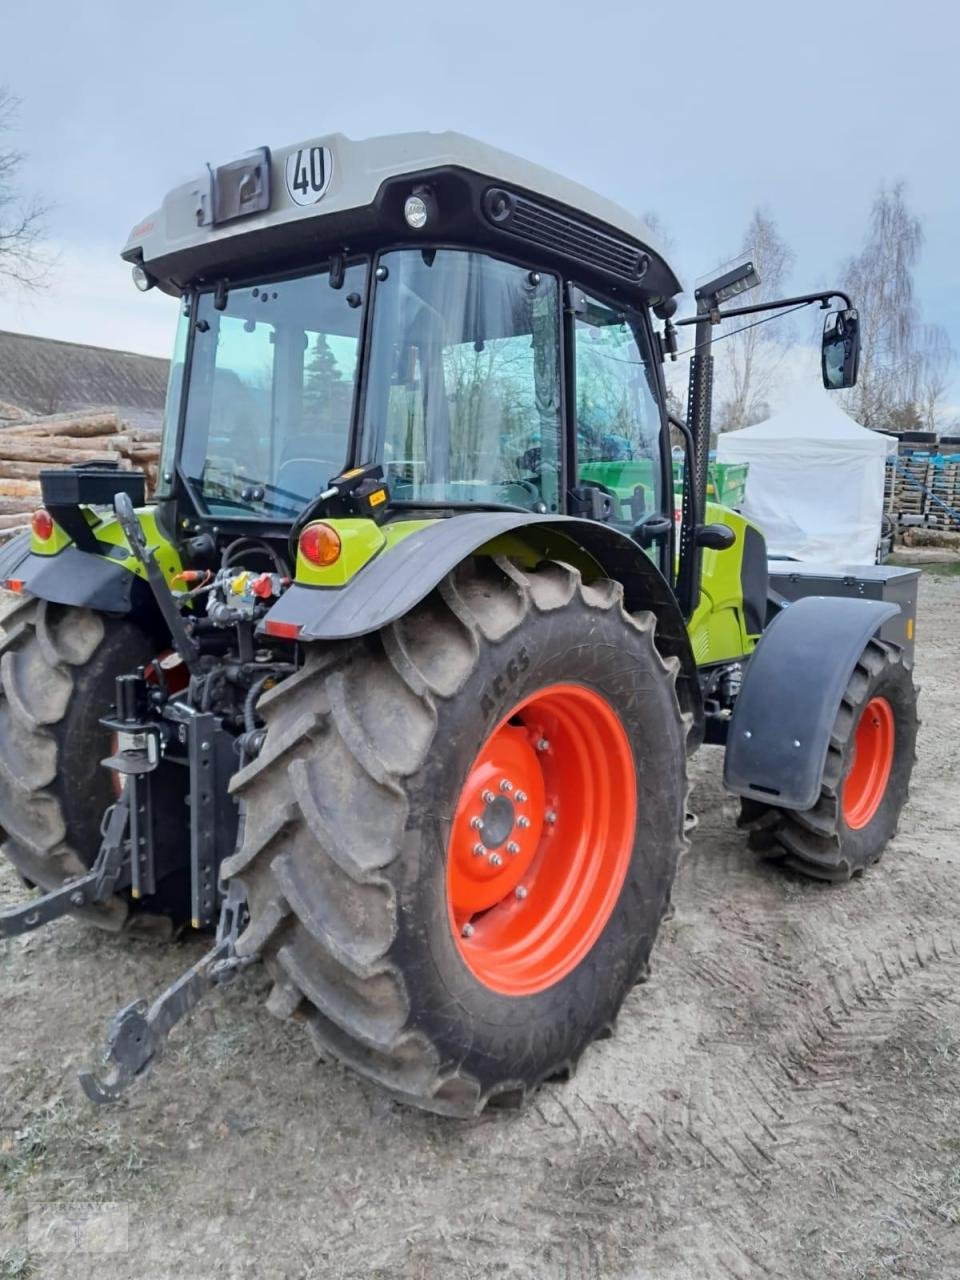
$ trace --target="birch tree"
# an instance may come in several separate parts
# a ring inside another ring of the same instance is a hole
[[[865,426],[884,427],[911,398],[916,370],[913,365],[917,339],[918,315],[914,291],[914,272],[925,239],[920,221],[907,207],[904,185],[901,181],[891,189],[882,188],[873,203],[867,235],[861,252],[848,260],[842,281],[860,315],[861,355],[857,386],[846,393],[847,409]]]
[[[717,426],[718,431],[733,430],[762,420],[769,412],[768,399],[780,367],[791,345],[791,329],[781,320],[749,328],[725,339],[718,353],[721,382],[725,392],[718,405]],[[749,258],[757,269],[761,283],[744,301],[761,302],[782,296],[794,262],[794,254],[782,237],[771,214],[757,207],[744,235],[738,258]],[[730,330],[748,325],[749,318],[730,321]]]

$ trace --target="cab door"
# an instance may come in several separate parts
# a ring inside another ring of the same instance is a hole
[[[571,287],[572,345],[571,414],[575,456],[575,491],[582,496],[594,489],[610,498],[608,522],[631,534],[640,528],[638,538],[669,580],[673,500],[671,476],[657,372],[651,356],[649,329],[641,314],[592,296],[578,287]]]

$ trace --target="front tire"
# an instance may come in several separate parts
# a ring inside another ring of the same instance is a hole
[[[242,811],[242,846],[222,869],[246,883],[251,915],[240,953],[261,952],[276,983],[268,1004],[276,1013],[304,1017],[317,1046],[405,1101],[446,1115],[473,1116],[489,1103],[516,1104],[545,1079],[572,1071],[586,1046],[609,1032],[628,992],[645,974],[684,840],[686,731],[674,688],[678,666],[655,648],[653,614],[627,615],[618,583],[584,584],[574,569],[550,562],[529,573],[504,560],[467,561],[411,614],[374,636],[309,654],[301,671],[265,695],[258,707],[269,728],[261,756],[233,780]]]
[[[812,809],[801,812],[777,808],[750,800],[742,801],[740,825],[749,828],[749,846],[764,856],[812,878],[829,881],[846,881],[879,860],[888,842],[896,833],[900,815],[907,798],[915,754],[917,727],[917,691],[899,650],[878,640],[870,640],[862,654],[842,698],[831,735],[820,795]]]

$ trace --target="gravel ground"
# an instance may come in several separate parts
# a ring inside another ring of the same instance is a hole
[[[93,1109],[75,1082],[115,1008],[170,981],[203,950],[195,940],[164,949],[103,937],[68,920],[0,947],[0,1276],[338,1279],[472,1277],[655,1280],[960,1277],[960,980],[958,847],[960,732],[960,577],[924,574],[917,636],[922,726],[912,798],[884,862],[861,880],[837,887],[811,884],[756,862],[734,826],[736,804],[720,790],[720,753],[706,748],[694,763],[694,806],[702,817],[675,891],[677,914],[660,935],[652,980],[628,999],[615,1038],[592,1048],[573,1082],[546,1087],[526,1112],[459,1124],[402,1109],[328,1063],[316,1063],[298,1026],[278,1023],[259,1007],[266,985],[256,970],[215,996],[176,1035],[150,1083],[114,1110]],[[63,1203],[117,1203],[115,1223],[128,1222],[127,1252],[67,1253],[73,1242],[49,1226]],[[2,870],[0,901],[18,896],[13,876]]]

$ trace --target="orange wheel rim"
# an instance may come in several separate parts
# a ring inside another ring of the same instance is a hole
[[[895,734],[893,710],[886,698],[874,697],[864,708],[856,729],[852,762],[843,786],[843,814],[846,825],[852,829],[859,829],[867,825],[876,814],[886,790],[894,758]]]
[[[556,984],[576,967],[595,944],[617,903],[632,855],[637,809],[635,765],[628,737],[613,707],[596,691],[577,684],[551,684],[517,704],[487,738],[470,769],[459,796],[448,845],[447,898],[450,922],[461,956],[475,977],[494,991],[513,996],[530,995]]]

